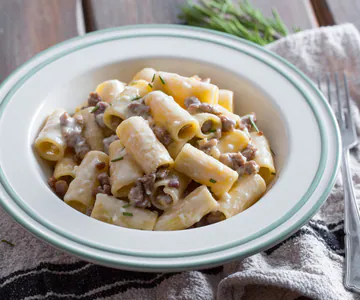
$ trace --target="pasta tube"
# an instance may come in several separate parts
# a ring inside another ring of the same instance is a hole
[[[223,213],[227,219],[245,210],[251,206],[265,193],[266,189],[266,184],[262,177],[256,173],[252,175],[239,177],[239,179],[233,186],[229,192],[223,195],[218,202],[219,204],[219,211]]]
[[[182,148],[186,143],[188,141],[183,140],[181,141],[173,141],[167,148],[168,151],[170,155],[174,160],[180,152]]]
[[[98,151],[89,151],[85,156],[81,163],[75,170],[75,178],[70,184],[67,193],[65,194],[64,201],[69,205],[81,212],[86,213],[88,209],[92,209],[94,202],[93,189],[99,186],[99,181],[97,177],[100,173],[108,171],[109,157],[105,153]]]
[[[60,116],[66,111],[62,109],[56,109],[47,119],[45,125],[38,135],[35,141],[35,148],[40,156],[45,159],[51,161],[57,161],[61,159],[64,155],[66,147],[66,142],[62,135],[61,131],[60,120]]]
[[[104,124],[109,128],[115,131],[117,127],[121,122],[122,120],[126,119],[131,116],[129,109],[128,111],[128,106],[133,100],[138,99],[142,97],[151,92],[151,88],[145,80],[139,80],[124,88],[123,92],[118,95],[111,103],[111,106],[105,110],[104,115]]]
[[[120,198],[123,197],[127,197],[130,190],[133,186],[136,180],[143,175],[142,169],[138,165],[131,155],[127,152],[120,140],[117,140],[110,144],[109,148],[110,164],[110,173],[111,193],[115,196]]]
[[[208,103],[214,105],[218,103],[218,98],[219,90],[217,86],[212,84],[200,81],[194,78],[184,77],[174,73],[161,72],[157,72],[154,79],[153,86],[153,90],[160,90],[173,97],[180,106],[184,108],[185,107],[184,102],[185,99],[191,96],[197,97],[201,102]]]
[[[230,112],[233,113],[234,104],[233,103],[233,95],[234,95],[233,91],[222,89],[219,90],[219,95],[218,104]]]
[[[159,167],[170,166],[174,163],[173,159],[170,156],[164,145],[159,142],[153,132],[150,128],[148,122],[141,117],[131,117],[121,123],[117,128],[116,132],[120,140],[127,150],[146,174],[149,174],[156,171]]]
[[[198,124],[194,118],[189,114],[189,112],[182,108],[175,102],[173,98],[160,91],[156,91],[148,94],[145,98],[145,102],[150,108],[150,112],[154,120],[155,124],[167,130],[170,134],[173,140],[179,141],[184,140],[188,140],[192,138],[198,130]]]
[[[116,225],[122,227],[143,230],[153,230],[154,227],[157,220],[157,212],[153,212],[149,210],[135,207],[131,206],[127,202],[105,194],[97,194],[95,204],[91,216],[93,218],[107,223]]]
[[[65,179],[67,177],[75,178],[75,168],[77,164],[76,163],[74,159],[73,155],[67,154],[60,160],[56,163],[53,175],[57,180]]]
[[[175,159],[175,169],[191,178],[195,181],[210,187],[212,192],[217,196],[220,197],[225,193],[229,191],[231,187],[238,177],[238,173],[207,154],[189,144],[186,144]]]
[[[248,135],[243,131],[239,130],[235,130],[227,133],[223,133],[223,134],[219,141],[217,145],[217,147],[221,153],[233,153],[240,152],[248,145],[249,141],[250,140]]]
[[[80,115],[83,117],[84,123],[83,135],[86,140],[87,144],[90,146],[91,150],[94,150],[103,151],[104,149],[103,143],[104,135],[102,128],[98,126],[98,125],[95,119],[95,115],[90,112],[95,108],[93,107],[89,107],[84,109],[83,109],[76,113],[76,115]]]
[[[169,176],[169,177],[159,181],[155,182],[154,186],[154,190],[151,199],[152,204],[157,208],[163,210],[167,210],[178,202],[184,191],[190,182],[190,178],[182,174],[177,172],[173,172],[174,177]],[[178,182],[178,186],[174,186],[174,181]]]
[[[198,121],[199,125],[199,129],[196,134],[197,137],[202,138],[211,138],[215,134],[217,130],[221,130],[222,125],[219,117],[209,113],[199,113],[192,116]]]
[[[108,80],[103,82],[97,86],[96,91],[100,97],[102,101],[109,103],[110,103],[123,91],[125,87],[125,83],[118,81],[120,80]]]
[[[253,132],[249,134],[251,135],[252,142],[258,149],[257,154],[254,159],[257,164],[258,164],[260,168],[259,173],[264,179],[267,184],[269,184],[276,174],[273,157],[270,149],[269,142],[263,134],[259,132]]]
[[[190,227],[201,219],[205,215],[212,211],[218,210],[218,205],[217,201],[213,198],[211,194],[208,190],[206,186],[202,185],[196,189],[181,201],[177,205],[166,211],[159,217],[156,223],[154,230],[158,231],[179,230],[185,229]]]
[[[156,70],[152,68],[144,68],[138,72],[133,78],[131,82],[134,82],[140,80],[144,80],[148,82],[152,82],[153,77],[156,72]]]

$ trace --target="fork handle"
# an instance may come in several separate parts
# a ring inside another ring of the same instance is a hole
[[[353,187],[351,172],[349,164],[349,149],[345,149],[342,158],[342,175],[344,187],[344,220],[345,242],[346,263],[345,278],[345,287],[356,292],[360,292],[360,218]]]

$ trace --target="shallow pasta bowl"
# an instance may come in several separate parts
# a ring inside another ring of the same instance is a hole
[[[309,79],[288,62],[256,45],[234,37],[216,32],[183,26],[132,26],[100,31],[70,40],[55,46],[39,54],[17,70],[0,87],[0,135],[2,140],[0,150],[0,191],[1,205],[13,218],[36,236],[58,248],[90,261],[108,266],[126,269],[148,271],[169,271],[208,267],[251,255],[278,243],[297,230],[315,214],[331,190],[339,166],[340,144],[338,128],[327,103]],[[257,203],[237,216],[210,226],[182,231],[166,232],[153,232],[127,229],[103,223],[85,216],[63,203],[48,187],[46,182],[51,170],[34,154],[33,141],[47,115],[58,106],[70,111],[85,99],[98,83],[108,79],[117,78],[125,82],[130,80],[137,70],[144,67],[152,67],[159,70],[174,72],[187,76],[197,74],[202,77],[211,77],[213,82],[222,88],[233,90],[235,94],[235,112],[242,114],[254,111],[257,115],[259,127],[268,138],[275,155],[277,170],[276,182]]]

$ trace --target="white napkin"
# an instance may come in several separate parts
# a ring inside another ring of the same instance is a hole
[[[235,300],[245,299],[258,300],[287,299],[311,299],[340,300],[360,299],[360,297],[345,290],[342,283],[344,258],[343,229],[343,201],[342,182],[339,178],[329,198],[320,211],[309,223],[284,242],[266,251],[240,261],[236,261],[221,267],[203,271],[193,271],[171,274],[149,274],[116,270],[87,263],[65,254],[36,239],[12,220],[4,211],[0,208],[0,238],[15,243],[13,247],[5,243],[0,243],[0,299],[118,299],[131,300],[138,299],[191,300],[202,299]],[[298,33],[271,44],[267,48],[289,60],[313,79],[327,72],[346,72],[351,79],[351,91],[354,99],[359,100],[360,92],[360,82],[358,78],[360,74],[360,35],[352,24],[314,29]],[[353,177],[357,195],[360,195],[360,151],[357,147],[352,153]],[[360,117],[356,108],[354,116],[360,130]]]

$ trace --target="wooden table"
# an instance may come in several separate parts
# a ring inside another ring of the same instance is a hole
[[[180,11],[179,6],[185,3],[185,0],[0,0],[0,82],[6,78],[13,70],[35,54],[63,40],[92,31],[122,25],[145,23],[179,23],[177,16]],[[360,29],[360,0],[249,0],[266,15],[271,14],[271,9],[276,8],[288,27],[298,26],[303,29],[348,22],[352,22]]]

